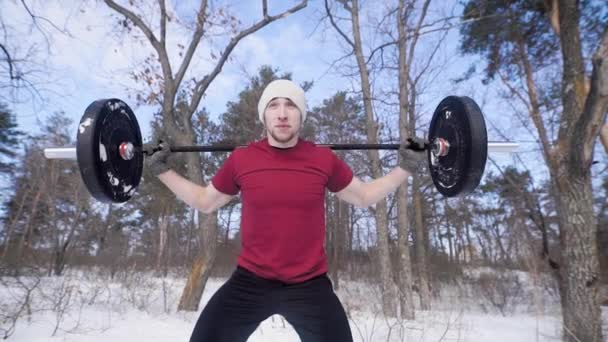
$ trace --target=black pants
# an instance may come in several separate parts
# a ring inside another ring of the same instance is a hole
[[[263,279],[244,269],[239,267],[230,278],[212,297],[199,317],[189,342],[245,342],[263,320],[274,314],[281,314],[294,328],[302,342],[330,341],[335,342],[352,341],[352,336],[345,312],[333,290],[331,282],[326,275],[319,276],[305,282],[294,284],[287,284],[277,281]]]

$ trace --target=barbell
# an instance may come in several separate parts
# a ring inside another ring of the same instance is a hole
[[[120,203],[129,200],[133,195],[142,178],[144,155],[141,132],[136,117],[130,107],[120,99],[102,99],[94,102],[88,106],[79,123],[76,147],[66,147],[44,148],[44,156],[49,159],[76,159],[84,183],[91,195],[99,201]],[[479,106],[470,97],[448,96],[439,103],[433,115],[428,132],[428,143],[423,146],[407,143],[407,148],[427,151],[428,165],[433,183],[440,193],[448,197],[470,193],[478,186],[484,172],[487,156],[488,148],[498,152],[510,152],[517,148],[518,144],[510,142],[500,142],[488,143],[485,121]],[[401,144],[326,144],[321,146],[336,150],[398,150]],[[223,152],[245,147],[244,145],[209,145],[205,146],[170,146],[171,152]]]

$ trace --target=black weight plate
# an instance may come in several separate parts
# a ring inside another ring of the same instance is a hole
[[[432,145],[435,138],[442,138],[448,141],[450,147],[447,155],[433,158],[432,151],[428,150],[429,169],[434,183],[439,192],[448,197],[462,195],[472,192],[479,184],[484,172],[487,156],[487,132],[483,115],[478,105],[470,97],[449,96],[442,100],[435,111],[430,125],[428,138]]]
[[[94,198],[103,202],[114,202],[119,203],[127,201],[133,194],[141,179],[143,168],[143,153],[136,153],[131,160],[124,160],[119,153],[119,147],[122,142],[131,142],[137,151],[141,151],[142,141],[140,129],[133,111],[122,101],[118,99],[104,99],[96,101],[89,105],[80,121],[77,139],[77,158],[82,178],[87,188]]]

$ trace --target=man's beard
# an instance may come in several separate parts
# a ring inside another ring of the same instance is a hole
[[[269,129],[267,129],[268,133],[272,136],[274,140],[280,143],[286,143],[292,140],[299,132],[299,130],[296,131],[292,133],[287,136],[282,138],[275,134],[273,130]]]

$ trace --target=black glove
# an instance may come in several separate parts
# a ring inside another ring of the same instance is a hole
[[[143,149],[146,155],[144,161],[147,168],[151,171],[154,176],[157,176],[171,169],[169,165],[169,158],[171,154],[169,143],[162,140],[161,139],[159,144],[155,144],[151,143],[144,144]]]
[[[427,158],[427,152],[424,145],[428,145],[428,140],[421,138],[416,137],[412,138],[408,138],[409,146],[413,146],[414,150],[406,145],[401,145],[399,150],[400,158],[399,166],[403,169],[407,171],[412,174],[417,172],[421,169],[425,162]]]

